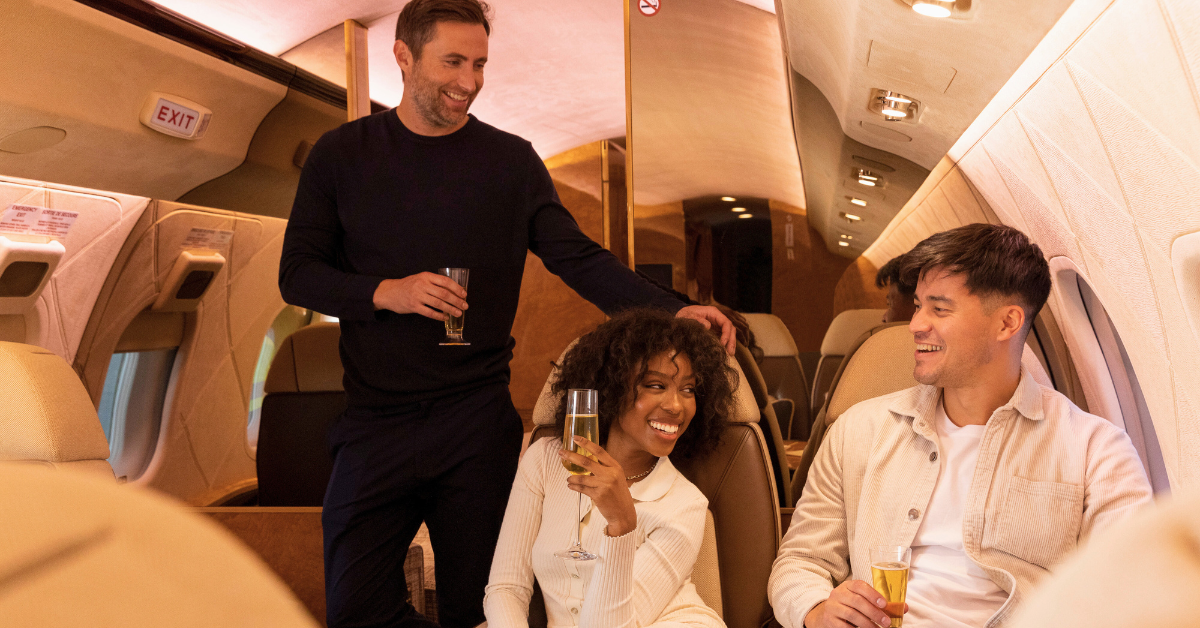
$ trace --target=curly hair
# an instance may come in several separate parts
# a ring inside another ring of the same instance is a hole
[[[621,313],[580,338],[556,367],[558,376],[550,388],[555,395],[563,395],[556,410],[556,426],[560,433],[564,427],[566,406],[564,391],[581,388],[598,390],[599,401],[599,444],[605,447],[611,424],[634,404],[636,397],[636,386],[646,374],[650,360],[664,353],[687,356],[696,378],[696,413],[687,429],[677,442],[672,454],[686,458],[706,454],[717,447],[733,404],[733,394],[738,382],[736,372],[727,364],[725,351],[715,336],[694,320],[677,318],[663,310],[633,309]]]

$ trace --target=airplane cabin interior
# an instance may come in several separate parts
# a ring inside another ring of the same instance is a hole
[[[750,334],[729,359],[740,381],[722,445],[703,460],[675,463],[709,501],[705,536],[692,578],[701,597],[730,628],[777,626],[767,591],[770,570],[827,429],[855,403],[914,386],[914,340],[906,323],[884,322],[888,292],[875,284],[878,270],[932,234],[977,222],[1014,226],[1040,247],[1052,271],[1052,291],[1027,338],[1022,365],[1036,380],[1127,433],[1160,504],[1175,503],[1200,484],[1200,162],[1200,4],[1187,0],[610,0],[573,2],[494,0],[486,85],[470,110],[476,118],[531,142],[579,229],[630,268],[697,303],[718,303],[741,315]],[[5,460],[0,498],[0,625],[326,625],[321,509],[332,466],[325,439],[328,425],[347,408],[337,318],[285,302],[278,285],[285,233],[307,155],[325,133],[368,114],[391,115],[405,89],[393,52],[395,19],[407,0],[4,0],[0,8],[0,460]],[[573,341],[607,319],[528,252],[515,322],[509,389],[529,442],[555,434],[552,366]],[[403,562],[410,604],[436,621],[436,557],[422,528]]]

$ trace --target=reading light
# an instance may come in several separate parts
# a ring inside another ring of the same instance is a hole
[[[736,198],[729,196],[725,196],[720,198],[722,199],[720,200],[727,202],[735,202]]]
[[[841,215],[842,217],[851,222],[861,221],[863,219],[859,216],[842,212]]]
[[[746,212],[748,210],[744,207],[735,207],[731,208],[732,213],[733,212],[738,213]]]
[[[849,247],[850,246],[848,242],[844,241],[840,241],[837,243],[841,246],[845,247]]]
[[[884,89],[877,88],[872,90],[870,100],[868,104],[868,110],[878,114],[889,122],[897,122],[901,121],[914,122],[921,105],[914,98]]]
[[[747,213],[743,213],[738,216],[739,219],[746,219],[751,218],[754,216],[751,214]]]
[[[852,240],[853,236],[845,234],[840,234],[840,237],[846,240]]]
[[[867,201],[857,198],[851,198],[850,201],[853,204],[859,206],[867,206]]]
[[[858,181],[858,183],[863,185],[872,187],[876,186],[876,182],[870,179],[860,178]]]
[[[866,186],[873,187],[881,184],[880,177],[870,170],[859,168],[855,170],[855,174],[858,183]]]
[[[944,18],[950,16],[955,3],[951,0],[914,0],[912,4],[912,9],[918,13],[927,17]]]

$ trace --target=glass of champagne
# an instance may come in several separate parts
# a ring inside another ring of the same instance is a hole
[[[465,342],[462,337],[465,312],[459,316],[455,316],[445,311],[446,316],[445,325],[446,337],[438,346],[469,346],[470,342]],[[463,268],[440,268],[437,273],[449,277],[465,289],[468,285],[469,269]]]
[[[902,624],[911,557],[911,548],[902,546],[873,546],[870,550],[870,557],[873,586],[884,598],[886,603],[885,612],[891,619],[891,628],[900,628]]]
[[[595,456],[580,448],[574,441],[574,436],[581,436],[593,442],[598,442],[598,410],[597,391],[592,389],[569,389],[566,394],[566,412],[563,439],[563,449],[595,460]],[[574,543],[570,548],[555,553],[555,556],[570,560],[585,561],[598,559],[597,555],[582,548],[580,539],[582,526],[581,513],[582,492],[578,496]],[[591,475],[584,468],[564,460],[563,465],[571,475]]]

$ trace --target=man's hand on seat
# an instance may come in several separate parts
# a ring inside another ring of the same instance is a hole
[[[860,628],[890,627],[891,618],[882,610],[886,603],[883,597],[867,582],[860,580],[847,580],[834,589],[827,601],[817,605],[807,615],[804,622],[805,628],[845,628],[849,626]],[[905,613],[909,609],[905,603]]]
[[[445,321],[448,314],[459,316],[467,309],[466,290],[455,281],[446,276],[429,272],[424,272],[399,279],[388,279],[380,283],[372,297],[376,309],[387,309],[400,314],[415,313],[439,321]]]
[[[708,329],[712,329],[713,323],[720,328],[721,343],[726,349],[729,355],[734,355],[736,346],[736,330],[731,321],[715,307],[694,305],[685,307],[676,312],[677,317],[697,320]]]

